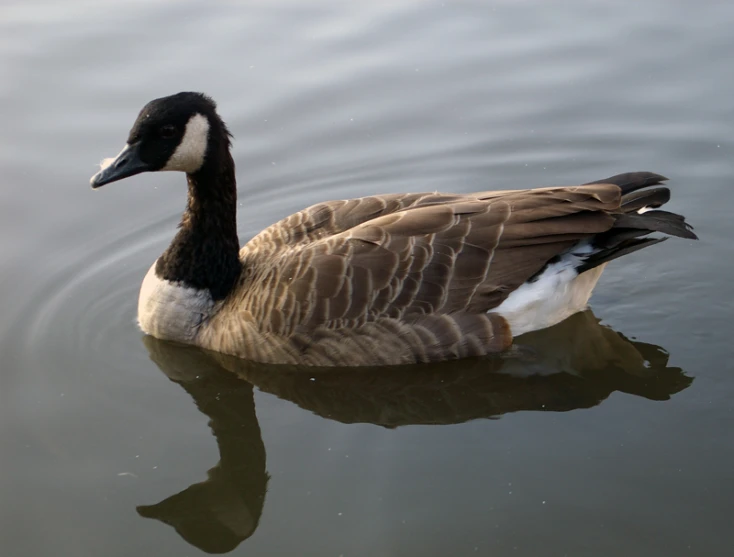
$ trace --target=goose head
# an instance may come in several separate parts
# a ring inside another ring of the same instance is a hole
[[[143,172],[162,171],[180,171],[192,175],[225,162],[221,157],[228,157],[230,133],[217,113],[215,103],[208,97],[200,93],[182,92],[177,94],[153,100],[143,107],[129,133],[126,145],[116,157],[103,160],[100,171],[91,178],[91,187],[96,188]]]

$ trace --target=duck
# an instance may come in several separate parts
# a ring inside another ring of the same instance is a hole
[[[430,192],[388,194],[320,202],[270,225],[240,248],[237,230],[237,190],[231,135],[212,98],[197,92],[183,92],[149,101],[138,114],[120,154],[103,162],[91,181],[92,189],[145,172],[174,171],[186,173],[188,199],[175,238],[144,276],[139,295],[136,320],[145,334],[256,362],[311,367],[349,367],[412,364],[502,354],[511,349],[515,337],[553,326],[585,308],[607,263],[672,237],[698,239],[682,215],[659,209],[671,198],[663,176],[650,172],[629,172],[580,185],[477,192],[466,194]]]

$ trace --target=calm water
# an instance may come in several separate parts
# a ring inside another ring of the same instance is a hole
[[[734,5],[730,2],[546,2],[541,0],[480,2],[211,2],[58,0],[32,3],[8,0],[0,8],[0,362],[0,556],[195,556],[203,551],[276,556],[618,556],[729,555],[734,541],[734,367],[732,363],[734,150]],[[616,262],[606,271],[588,313],[522,340],[523,352],[507,360],[337,374],[287,374],[142,338],[134,323],[138,286],[147,268],[171,238],[186,196],[181,175],[145,175],[92,192],[87,185],[99,159],[118,152],[140,107],[152,98],[183,90],[203,90],[215,97],[234,134],[240,191],[239,230],[244,241],[271,222],[319,200],[397,191],[452,191],[578,183],[629,170],[653,170],[671,177],[672,209],[693,222],[702,241],[672,240]]]

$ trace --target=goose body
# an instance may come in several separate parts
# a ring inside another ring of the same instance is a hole
[[[394,194],[320,203],[289,216],[262,231],[240,250],[236,227],[236,187],[229,134],[211,99],[198,93],[181,93],[149,102],[141,111],[121,154],[105,163],[91,181],[94,188],[144,171],[173,170],[187,173],[188,201],[176,238],[145,275],[138,304],[138,322],[145,333],[260,362],[323,366],[394,365],[484,355],[509,349],[514,336],[553,325],[585,308],[606,262],[665,239],[647,237],[651,232],[696,239],[682,216],[657,209],[669,200],[670,190],[658,185],[666,179],[650,172],[627,173],[584,185],[457,194],[427,193]]]

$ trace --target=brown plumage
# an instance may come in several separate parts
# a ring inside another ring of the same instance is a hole
[[[149,102],[131,131],[132,149],[149,152],[145,170],[170,169],[172,160],[189,174],[189,204],[176,239],[145,279],[139,309],[140,326],[148,333],[256,361],[271,363],[350,366],[416,363],[483,355],[508,349],[515,334],[553,324],[584,307],[605,262],[661,240],[640,238],[652,232],[696,238],[681,216],[656,209],[670,198],[666,187],[643,190],[666,179],[648,172],[629,173],[580,186],[481,192],[467,195],[432,193],[386,195],[320,203],[290,216],[260,232],[236,254],[237,237],[231,226],[236,211],[233,165],[224,126],[209,99],[187,93]],[[527,305],[536,314],[525,320],[523,300],[513,300],[511,311],[501,304],[519,289],[533,284],[547,269],[560,288]],[[127,159],[93,177],[94,187],[127,176]],[[184,122],[177,143],[164,143],[156,133],[156,125]]]
[[[318,204],[281,220],[256,236],[240,251],[244,272],[234,291],[203,333],[202,344],[218,351],[260,361],[314,365],[363,365],[408,363],[483,355],[509,348],[513,334],[502,316],[491,313],[508,295],[540,271],[553,258],[569,250],[577,241],[614,230],[621,217],[621,188],[613,183],[617,176],[604,183],[581,186],[455,195],[434,193],[379,196]],[[649,178],[649,173],[639,173],[641,182]],[[634,215],[644,222],[653,216]]]

